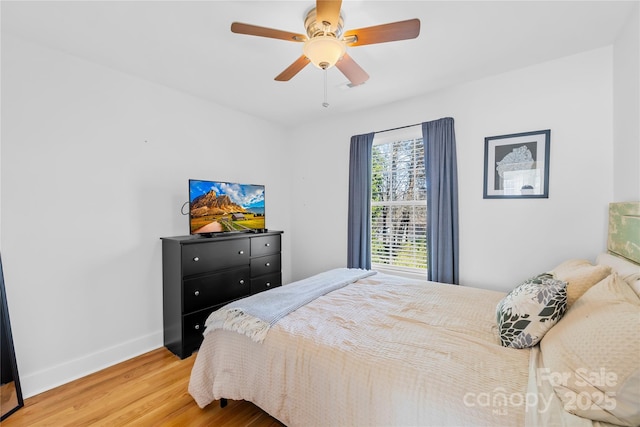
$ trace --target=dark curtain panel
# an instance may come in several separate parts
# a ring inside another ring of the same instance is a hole
[[[372,148],[374,133],[352,136],[350,148],[349,183],[348,226],[348,241],[347,268],[354,268],[371,269],[371,254],[370,233],[371,213],[370,202],[371,194]]]
[[[459,273],[458,196],[456,147],[453,118],[443,118],[438,120],[423,123],[422,128],[425,152],[425,164],[427,180],[427,226],[428,280],[458,285]]]

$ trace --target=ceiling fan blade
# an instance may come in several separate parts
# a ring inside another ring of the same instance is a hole
[[[420,32],[420,19],[409,20],[352,30],[346,31],[343,37],[349,46],[357,46],[395,41],[416,38]],[[350,41],[355,35],[355,41]]]
[[[346,53],[336,64],[336,66],[350,81],[352,85],[359,85],[365,82],[369,79],[369,75]]]
[[[299,42],[304,42],[307,38],[305,35],[274,29],[236,22],[233,22],[231,26],[231,31],[234,33],[257,36],[278,39]]]
[[[331,32],[335,32],[337,30],[340,16],[341,5],[342,1],[340,0],[316,0],[316,16],[317,22],[326,22],[330,23],[331,28]]]
[[[310,61],[306,56],[302,55],[287,68],[274,79],[277,81],[288,81],[292,78],[306,66]]]

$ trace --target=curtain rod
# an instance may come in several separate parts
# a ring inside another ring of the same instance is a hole
[[[398,130],[411,127],[418,126],[422,124],[423,123],[417,123],[415,124],[403,126],[398,127],[384,130],[380,131],[376,131],[374,132],[375,134]]]

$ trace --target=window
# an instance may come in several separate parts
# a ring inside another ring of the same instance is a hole
[[[372,166],[371,231],[372,264],[374,268],[396,272],[419,273],[423,277],[427,267],[426,222],[426,181],[424,161],[424,150],[420,126],[376,134],[373,143]]]

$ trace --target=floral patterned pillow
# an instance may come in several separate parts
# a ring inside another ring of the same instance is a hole
[[[521,349],[531,347],[537,344],[548,330],[560,320],[567,308],[567,282],[554,279],[551,274],[545,273],[528,279],[509,293],[506,297],[499,302],[497,308],[497,321],[501,343],[505,347]]]

